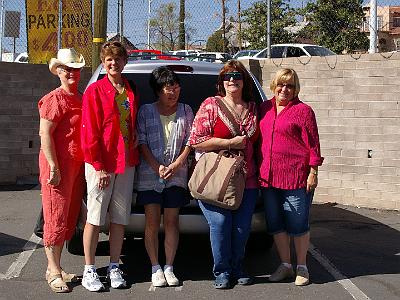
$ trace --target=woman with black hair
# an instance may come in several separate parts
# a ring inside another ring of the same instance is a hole
[[[150,104],[143,105],[138,112],[137,126],[139,149],[141,156],[138,171],[137,191],[137,205],[144,205],[145,213],[145,246],[152,265],[152,283],[155,287],[179,285],[179,281],[173,273],[173,264],[179,240],[179,209],[190,201],[186,196],[188,173],[187,157],[190,152],[188,141],[194,116],[190,106],[178,102],[180,93],[180,81],[176,74],[167,67],[162,66],[154,70],[150,77],[150,85],[156,97],[156,101]],[[165,235],[164,245],[165,249],[166,264],[162,270],[158,258],[158,236],[162,210]]]

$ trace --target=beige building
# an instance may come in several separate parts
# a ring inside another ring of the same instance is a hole
[[[378,40],[378,48],[379,52],[400,51],[400,6],[377,6],[377,18]],[[365,15],[361,30],[365,32],[369,33],[370,29],[369,27],[370,7],[368,6],[363,7]]]

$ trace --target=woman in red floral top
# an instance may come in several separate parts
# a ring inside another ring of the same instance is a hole
[[[224,65],[220,72],[218,79],[218,96],[206,98],[200,107],[195,117],[189,141],[191,145],[196,151],[196,159],[204,152],[226,149],[237,149],[244,150],[247,167],[246,185],[242,202],[238,210],[227,210],[198,200],[199,205],[210,227],[210,238],[214,263],[213,271],[215,278],[214,288],[225,289],[230,287],[230,281],[235,281],[239,284],[246,285],[252,282],[251,278],[243,272],[242,265],[245,249],[251,226],[251,220],[258,192],[258,188],[255,163],[253,159],[253,144],[257,138],[258,133],[256,104],[252,100],[251,79],[245,68],[239,61],[231,60]],[[241,136],[236,136],[233,127],[228,118],[219,107],[217,99],[219,97],[230,110],[242,132]]]

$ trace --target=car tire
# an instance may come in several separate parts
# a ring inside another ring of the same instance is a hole
[[[269,234],[264,232],[259,232],[261,233],[254,233],[250,234],[249,241],[248,239],[247,247],[249,251],[260,252],[269,252],[272,247],[274,243],[273,236]]]
[[[75,230],[75,232],[71,239],[72,240],[66,241],[66,247],[69,253],[76,255],[82,255],[84,254],[83,241],[83,229],[77,227]]]

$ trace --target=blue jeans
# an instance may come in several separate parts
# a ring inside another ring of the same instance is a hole
[[[240,206],[237,210],[229,210],[225,209],[199,201],[199,205],[210,227],[210,239],[214,263],[213,272],[215,277],[223,273],[229,276],[238,277],[242,274],[242,263],[245,252],[245,248],[251,228],[251,221],[255,206],[256,200],[258,196],[258,189],[245,189],[242,202]]]
[[[291,190],[280,189],[271,187],[272,188],[261,188],[262,196],[264,201],[264,205],[268,230],[269,234],[276,234],[282,232],[287,232],[288,235],[293,236],[300,236],[306,234],[310,229],[309,222],[310,210],[314,192],[306,193],[306,188],[302,188]]]

